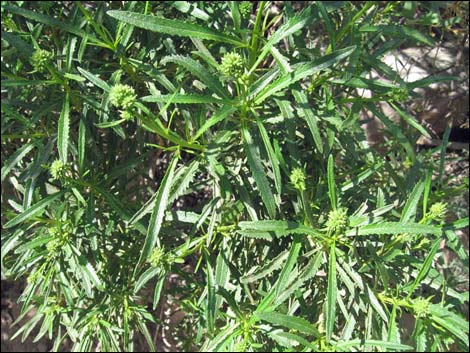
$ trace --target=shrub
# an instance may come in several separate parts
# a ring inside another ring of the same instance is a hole
[[[408,84],[380,60],[384,54],[408,44],[433,45],[433,40],[421,24],[406,16],[404,25],[394,25],[412,2],[346,2],[284,3],[276,14],[266,2],[206,2],[64,2],[63,6],[39,2],[2,2],[2,186],[11,192],[2,208],[2,274],[12,278],[28,278],[21,298],[23,316],[34,308],[38,311],[16,331],[25,338],[37,327],[36,340],[46,335],[53,340],[56,351],[69,341],[74,351],[132,351],[139,333],[155,351],[153,328],[166,324],[164,308],[169,300],[186,315],[181,323],[170,332],[179,338],[179,350],[227,351],[430,350],[468,349],[468,323],[463,315],[469,292],[447,286],[452,276],[440,271],[443,262],[440,244],[444,239],[468,272],[468,254],[458,243],[457,230],[468,226],[468,218],[453,220],[447,217],[446,194],[464,189],[447,185],[443,172],[446,145],[419,152],[413,142],[427,130],[407,112],[407,101],[414,89],[446,79],[436,76]],[[379,153],[367,143],[362,127],[361,111],[369,111],[384,123],[385,153]],[[401,112],[402,122],[391,121],[376,105],[385,102]],[[355,88],[370,89],[373,98],[363,98]],[[402,322],[405,317],[414,322],[410,333]],[[176,288],[167,284],[170,274],[178,279]],[[367,78],[373,69],[382,75],[382,79]]]

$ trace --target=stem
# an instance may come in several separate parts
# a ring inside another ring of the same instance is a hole
[[[304,213],[305,213],[310,224],[310,226],[313,226],[315,223],[313,218],[311,209],[307,199],[306,191],[302,189],[301,194],[301,198],[304,209]]]
[[[257,9],[257,14],[254,27],[253,29],[250,48],[250,61],[249,59],[250,65],[249,64],[250,68],[254,63],[256,59],[259,39],[260,34],[261,30],[261,24],[263,11],[266,3],[266,1],[261,1]]]

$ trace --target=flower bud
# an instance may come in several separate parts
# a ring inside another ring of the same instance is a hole
[[[327,223],[326,224],[328,231],[337,233],[345,230],[348,224],[347,208],[339,208],[338,209],[330,211],[328,217]]]
[[[249,1],[241,1],[239,5],[239,11],[242,17],[245,18],[246,18],[251,14],[253,6],[251,2]]]
[[[219,66],[219,71],[227,78],[232,78],[237,79],[242,77],[244,73],[244,62],[241,56],[238,53],[232,52],[230,53],[226,53],[223,57]]]
[[[32,55],[30,61],[32,65],[37,71],[41,72],[45,70],[46,66],[53,57],[53,53],[43,49],[37,49]]]
[[[64,164],[59,160],[55,160],[51,165],[50,170],[53,180],[61,179],[65,177],[65,174],[67,170],[67,166]]]
[[[126,110],[131,107],[135,103],[136,97],[134,89],[128,85],[120,84],[115,84],[111,89],[109,93],[109,97],[110,103],[114,106],[118,108],[122,108]]]
[[[414,301],[412,308],[413,306],[413,311],[416,316],[420,318],[425,317],[429,314],[429,304],[430,306],[429,300],[423,298],[419,298]]]
[[[152,267],[162,267],[165,263],[165,254],[164,249],[158,247],[154,249],[153,250],[151,254],[148,260]]]
[[[292,172],[290,176],[291,183],[292,183],[294,187],[300,191],[302,191],[306,190],[305,181],[306,177],[304,172],[303,170],[299,168],[295,168]]]
[[[434,204],[430,207],[430,209],[428,215],[429,218],[436,221],[441,222],[444,220],[447,212],[447,204],[442,202],[438,202]]]

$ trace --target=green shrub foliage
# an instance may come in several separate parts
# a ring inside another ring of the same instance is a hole
[[[167,330],[178,350],[225,351],[425,351],[468,350],[468,325],[464,313],[469,293],[457,281],[468,274],[468,254],[458,241],[457,232],[469,224],[464,212],[456,212],[446,195],[461,193],[463,186],[449,184],[443,172],[446,145],[419,151],[414,142],[427,131],[406,108],[416,89],[446,79],[435,76],[408,84],[382,61],[384,55],[404,46],[434,46],[426,18],[435,17],[434,27],[445,28],[438,9],[414,2],[105,2],[40,2],[2,1],[2,278],[27,279],[25,290],[19,298],[23,320],[15,336],[52,339],[55,351],[71,345],[74,351],[133,351],[137,339],[145,339],[149,349],[156,350],[156,331]],[[365,139],[363,111],[383,122],[383,142],[377,150]],[[445,270],[442,240],[458,262],[460,272]],[[401,112],[404,121],[394,121],[380,111],[378,104],[388,104]],[[168,326],[169,309],[183,312],[183,320]],[[418,17],[409,16],[410,4],[421,8]],[[363,97],[359,89],[369,89],[372,98]],[[371,71],[379,73],[379,78],[370,78]]]

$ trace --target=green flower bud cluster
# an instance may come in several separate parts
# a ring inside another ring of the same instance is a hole
[[[419,298],[414,301],[412,305],[413,311],[416,316],[420,318],[425,317],[430,314],[429,313],[429,309],[430,303],[428,299],[420,298]]]
[[[294,187],[300,191],[302,191],[306,190],[305,180],[306,178],[305,174],[303,170],[299,168],[295,168],[292,172],[290,176],[290,180]]]
[[[58,239],[53,239],[46,244],[46,248],[48,252],[50,255],[54,254],[60,250],[61,244],[60,240]]]
[[[110,103],[117,108],[122,108],[127,111],[135,102],[137,97],[133,88],[128,85],[122,84],[116,84],[110,89],[109,95]],[[128,117],[130,116],[126,115]]]
[[[32,65],[37,71],[41,72],[45,70],[46,66],[54,56],[53,53],[43,49],[37,49],[32,55],[30,61]]]
[[[127,110],[124,110],[120,111],[120,117],[123,119],[127,120],[131,120],[133,119],[133,115],[131,111]]]
[[[437,202],[431,206],[427,216],[430,219],[440,222],[444,221],[447,211],[447,204],[442,202]]]
[[[51,165],[50,170],[53,180],[62,179],[64,178],[68,169],[67,165],[66,165],[60,160],[54,160],[54,161]]]
[[[53,256],[57,253],[60,252],[64,243],[69,237],[72,231],[72,227],[70,223],[60,225],[56,225],[48,228],[48,232],[53,238],[46,244],[46,248],[51,256]]]
[[[409,96],[409,94],[408,90],[404,87],[395,87],[390,91],[392,92],[388,92],[387,95],[392,101],[401,102],[408,100]]]
[[[239,5],[239,11],[242,17],[245,18],[246,18],[251,14],[253,6],[252,2],[248,1],[242,1]]]
[[[233,52],[229,53],[226,53],[223,57],[219,66],[219,70],[224,77],[228,78],[239,79],[243,76],[245,68],[243,59],[238,53]]]
[[[166,256],[165,252],[163,248],[158,247],[154,249],[153,250],[149,257],[148,261],[151,265],[153,267],[164,267],[166,264]]]
[[[345,230],[348,225],[348,221],[347,210],[346,208],[338,208],[338,209],[330,211],[328,217],[326,224],[328,231],[332,232],[339,233]]]

